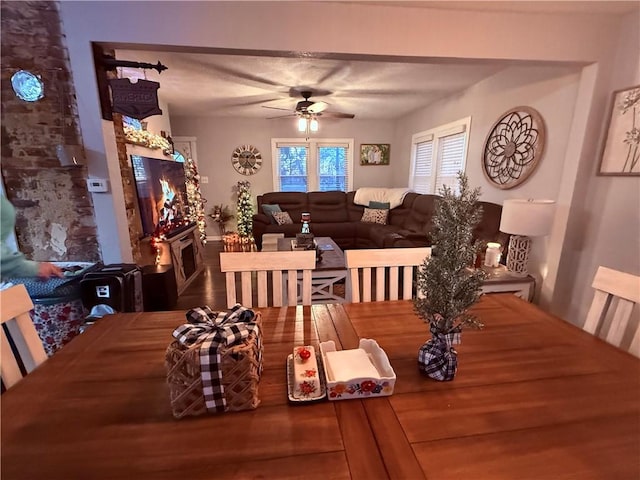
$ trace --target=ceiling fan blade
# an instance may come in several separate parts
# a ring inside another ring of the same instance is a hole
[[[350,119],[351,119],[355,118],[355,114],[352,114],[340,112],[325,111],[321,113],[323,117],[339,118]]]
[[[329,106],[329,104],[325,102],[319,101],[320,102],[316,102],[306,108],[309,113],[316,114],[322,112]]]
[[[294,117],[297,115],[293,113],[290,114],[277,116],[275,117],[267,117],[267,119],[276,119],[290,117]]]
[[[262,108],[272,109],[286,111],[291,111],[291,109],[286,108],[274,107],[262,105]]]
[[[274,99],[264,100],[264,98],[260,98],[254,99],[254,97],[243,97],[245,98],[231,99],[227,102],[225,100],[225,106],[238,107],[251,106],[260,104],[264,104],[266,102],[271,102],[279,99]]]

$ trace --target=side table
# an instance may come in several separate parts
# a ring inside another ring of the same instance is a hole
[[[514,275],[508,271],[504,265],[499,265],[497,268],[484,266],[482,268],[487,274],[481,288],[484,293],[510,292],[527,301],[532,302],[535,289],[535,278],[529,275],[523,277]]]
[[[178,296],[176,280],[173,265],[147,265],[142,268],[143,299],[145,311],[163,311],[172,310],[177,302]]]

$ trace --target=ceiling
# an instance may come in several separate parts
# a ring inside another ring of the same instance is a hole
[[[566,0],[562,1],[544,0],[499,0],[495,1],[477,0],[465,1],[457,0],[435,1],[369,1],[357,2],[373,5],[381,5],[420,8],[432,8],[452,10],[487,11],[523,13],[562,13],[585,14],[624,14],[629,13],[640,8],[639,0],[625,1],[605,0],[601,1],[593,0]],[[346,1],[340,3],[354,3]]]
[[[168,105],[171,116],[204,116],[270,118],[292,113],[297,102],[302,99],[298,91],[307,89],[314,92],[310,100],[328,102],[327,113],[334,112],[354,114],[356,119],[394,119],[426,106],[441,98],[455,94],[496,73],[506,65],[497,63],[411,63],[398,60],[392,61],[316,58],[301,54],[297,57],[248,56],[152,50],[148,48],[141,50],[117,50],[117,59],[153,63],[161,62],[169,68],[159,75],[155,70],[121,69],[120,76],[132,78],[145,78],[160,82],[159,95]],[[543,13],[566,12],[593,14],[622,14],[639,8],[640,2],[556,1],[522,2],[518,1],[500,2],[412,2],[400,1],[396,2],[359,2],[380,5],[407,7],[452,8],[475,10],[502,10]]]
[[[427,64],[329,59],[270,57],[117,50],[117,59],[154,63],[160,61],[169,68],[160,74],[153,70],[123,69],[122,75],[131,78],[145,78],[160,82],[159,96],[168,103],[171,116],[219,116],[265,118],[276,117],[292,113],[297,102],[302,99],[298,92],[307,88],[313,92],[311,101],[323,101],[329,104],[327,111],[354,114],[357,119],[394,119],[468,87],[500,70],[499,65]],[[278,110],[264,107],[283,108]]]

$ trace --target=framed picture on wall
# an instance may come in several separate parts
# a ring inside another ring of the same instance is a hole
[[[361,144],[360,153],[360,165],[389,165],[390,161],[390,144]]]
[[[608,115],[606,134],[604,141],[598,174],[614,176],[640,176],[640,85],[632,87],[614,91]]]

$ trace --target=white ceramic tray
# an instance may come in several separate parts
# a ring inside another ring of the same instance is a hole
[[[331,366],[326,357],[327,352],[337,351],[334,341],[320,342],[320,350],[326,378],[326,388],[328,400],[361,399],[392,395],[396,379],[396,375],[383,349],[372,339],[360,339],[359,348],[365,351],[378,373],[376,376],[357,376],[345,381],[339,381],[334,378]]]
[[[289,401],[293,403],[298,403],[302,404],[306,403],[315,402],[326,399],[326,383],[325,379],[326,377],[320,356],[316,356],[318,368],[318,376],[320,387],[320,396],[312,398],[299,398],[294,396],[295,381],[294,376],[294,363],[293,354],[289,354],[286,361],[287,377],[287,392]]]

